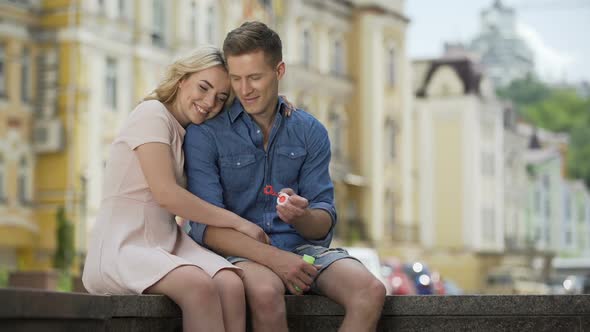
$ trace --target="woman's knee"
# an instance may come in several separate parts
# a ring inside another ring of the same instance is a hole
[[[238,274],[231,270],[221,270],[214,276],[213,280],[220,291],[233,297],[238,296],[244,297],[244,286],[241,278]]]
[[[196,267],[189,267],[183,271],[183,280],[180,292],[180,301],[187,304],[196,303],[211,303],[219,297],[219,293],[216,284],[210,276],[200,269]]]

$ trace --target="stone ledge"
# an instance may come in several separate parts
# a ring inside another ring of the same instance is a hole
[[[483,296],[470,295],[466,296],[389,296],[386,300],[379,327],[379,331],[416,331],[453,330],[503,331],[590,331],[590,295],[504,296],[487,295]],[[167,297],[155,295],[129,296],[99,296],[80,293],[65,293],[13,288],[0,290],[0,330],[23,331],[39,329],[49,331],[81,330],[94,331],[178,331],[181,325],[181,314],[179,308]],[[343,308],[323,296],[286,296],[288,318],[291,331],[336,331],[344,313]]]

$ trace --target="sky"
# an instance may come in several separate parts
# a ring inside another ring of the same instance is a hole
[[[583,80],[590,81],[590,0],[502,0],[503,4],[516,10],[517,30],[529,46],[535,55],[536,70],[542,79],[549,82],[564,82],[575,83]],[[405,0],[406,14],[411,20],[407,36],[410,58],[427,58],[441,55],[444,42],[470,42],[480,30],[480,13],[482,9],[491,7],[493,0]]]

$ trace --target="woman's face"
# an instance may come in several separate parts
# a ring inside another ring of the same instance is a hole
[[[189,123],[200,124],[216,115],[220,112],[229,96],[230,88],[229,80],[227,72],[225,68],[221,66],[215,66],[192,74],[179,82],[176,103],[176,107],[179,111],[181,119],[178,119],[182,126],[187,126]]]

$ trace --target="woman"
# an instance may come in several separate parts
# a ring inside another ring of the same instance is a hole
[[[159,86],[139,104],[129,117],[112,145],[106,170],[101,207],[94,227],[83,274],[83,282],[89,292],[95,294],[165,294],[181,307],[184,331],[243,331],[245,327],[245,298],[240,269],[232,265],[223,258],[198,245],[184,233],[176,223],[174,216],[215,226],[233,228],[260,241],[268,243],[268,238],[261,228],[231,212],[212,205],[191,194],[184,187],[182,142],[186,127],[191,123],[200,124],[220,112],[230,94],[230,83],[221,52],[213,47],[202,47],[192,55],[174,62]]]

